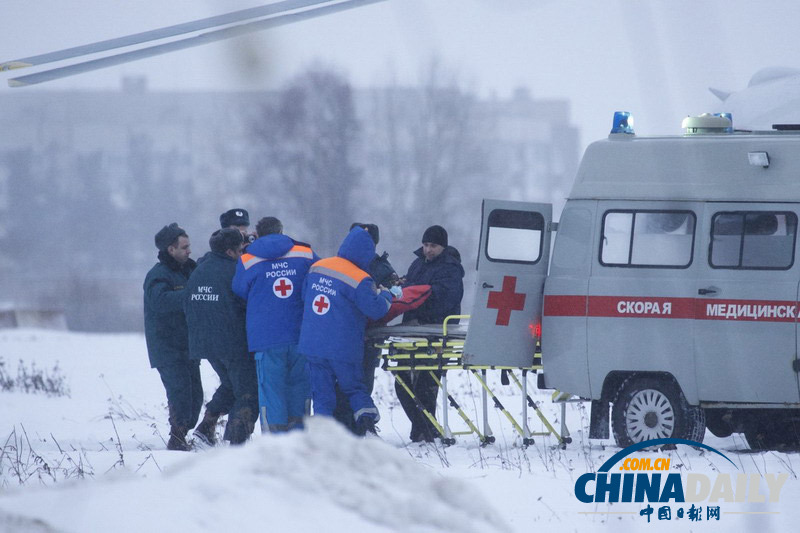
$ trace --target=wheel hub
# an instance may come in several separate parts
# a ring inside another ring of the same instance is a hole
[[[627,433],[634,442],[640,442],[646,440],[672,437],[675,424],[675,412],[668,398],[658,390],[646,389],[635,393],[625,411],[625,420]]]

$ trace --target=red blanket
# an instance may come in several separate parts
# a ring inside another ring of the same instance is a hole
[[[406,312],[417,308],[423,304],[431,294],[431,285],[414,285],[405,287],[404,286],[402,298],[393,298],[391,306],[387,314],[382,318],[378,320],[370,322],[368,326],[376,326],[385,325],[394,318]]]

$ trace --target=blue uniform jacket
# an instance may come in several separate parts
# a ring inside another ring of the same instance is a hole
[[[359,362],[363,359],[365,327],[368,319],[379,319],[387,313],[390,307],[391,295],[389,291],[377,289],[373,280],[365,271],[374,257],[374,242],[364,228],[356,227],[346,237],[336,256],[318,261],[311,267],[304,287],[304,313],[300,337],[299,350],[303,354],[342,361]]]
[[[250,351],[260,352],[279,345],[296,344],[299,338],[303,310],[302,287],[311,264],[318,258],[308,245],[297,243],[287,236],[280,234],[272,234],[260,238],[248,246],[247,251],[238,262],[232,284],[233,291],[247,301],[246,320],[248,346]]]

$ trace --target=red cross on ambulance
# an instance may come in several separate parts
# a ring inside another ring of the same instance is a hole
[[[514,276],[504,276],[501,291],[490,291],[488,297],[487,308],[498,309],[495,325],[508,326],[512,311],[523,311],[526,297],[525,293],[516,293],[516,288],[517,278]]]
[[[324,295],[318,295],[312,303],[312,309],[316,315],[323,315],[327,313],[330,309],[330,301],[328,297]]]
[[[285,299],[291,296],[293,292],[293,285],[291,280],[285,277],[281,277],[276,280],[273,284],[273,292],[278,298]]]

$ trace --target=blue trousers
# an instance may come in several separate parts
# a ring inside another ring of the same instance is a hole
[[[258,378],[258,388],[259,406],[266,408],[266,414],[267,422],[271,430],[285,430],[291,420],[294,424],[304,416],[307,401],[311,396],[309,379],[305,355],[298,353],[296,344],[288,344],[271,348],[262,352],[256,352],[255,356]]]
[[[363,361],[347,362],[312,356],[308,356],[315,415],[332,416],[336,407],[336,386],[347,398],[355,420],[364,415],[372,416],[376,422],[379,418],[378,411],[364,383]]]
[[[375,372],[379,364],[380,360],[381,351],[368,344],[365,345],[364,356],[362,365],[363,373],[363,380],[367,394],[371,396],[374,388]],[[356,425],[352,410],[347,395],[346,396],[337,385],[336,390],[336,406],[333,413],[334,418],[352,431],[356,431]]]
[[[198,361],[191,361],[187,356],[186,360],[170,365],[156,367],[166,391],[169,413],[169,422],[171,426],[185,432],[197,424],[203,401],[203,391]]]

